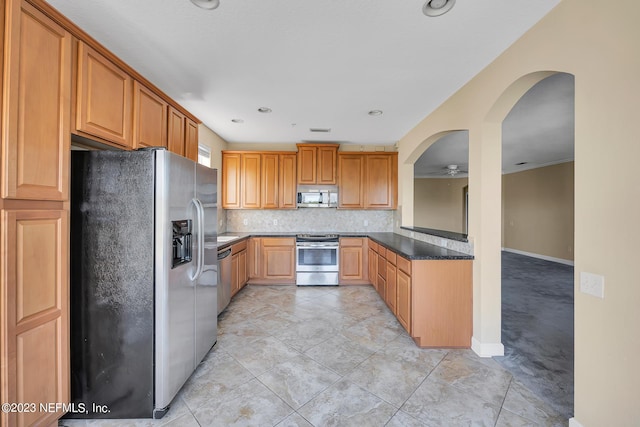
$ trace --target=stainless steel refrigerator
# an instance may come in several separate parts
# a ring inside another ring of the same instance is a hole
[[[134,151],[72,151],[71,186],[71,391],[72,403],[83,404],[88,413],[68,414],[74,418],[160,418],[167,411],[172,400],[217,339],[217,209],[217,171],[162,149]],[[92,403],[108,408],[108,413],[92,412]]]

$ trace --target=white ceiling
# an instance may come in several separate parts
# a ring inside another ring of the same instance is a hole
[[[451,11],[437,19],[422,15],[423,0],[222,0],[218,10],[202,10],[187,0],[48,0],[51,4],[186,108],[228,142],[266,142],[334,141],[361,144],[392,144],[400,139],[421,120],[487,65],[560,1],[556,0],[458,0]],[[310,127],[332,128],[329,134],[313,134]],[[258,107],[269,107],[274,111],[269,114],[257,113]],[[383,110],[384,114],[374,117],[366,114],[373,109]],[[243,124],[232,123],[231,119],[243,119]]]
[[[519,100],[504,120],[502,130],[502,173],[510,173],[574,160],[574,79],[572,75],[559,73],[547,78],[534,86]],[[446,165],[457,164],[461,170],[468,171],[468,131],[458,131],[446,135],[430,146],[414,164],[414,176],[419,177],[451,177],[446,174]],[[467,177],[466,173],[459,173],[455,177]]]

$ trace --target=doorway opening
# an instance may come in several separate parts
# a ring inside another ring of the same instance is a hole
[[[574,308],[574,273],[573,269],[574,215],[574,76],[564,73],[556,73],[540,81],[529,89],[512,108],[502,123],[502,340],[506,355],[494,358],[510,371],[514,377],[561,415],[568,418],[573,416]]]

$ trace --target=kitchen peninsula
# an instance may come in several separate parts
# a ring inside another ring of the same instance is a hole
[[[427,347],[469,348],[471,344],[472,326],[472,256],[389,232],[375,232],[369,233],[356,232],[352,233],[337,233],[340,238],[340,285],[361,284],[371,284],[418,346]],[[259,269],[266,258],[259,245],[251,244],[263,239],[293,240],[297,233],[267,232],[250,233],[227,233],[222,235],[224,242],[219,243],[219,250],[229,246],[248,246],[255,249],[250,251],[246,264],[249,269]],[[235,277],[246,277],[246,282],[231,284],[236,293],[246,284],[261,283],[251,280],[251,273],[236,271]],[[294,261],[283,260],[279,265],[285,271],[295,271]],[[285,250],[283,256],[291,259]],[[289,284],[295,283],[292,279]]]

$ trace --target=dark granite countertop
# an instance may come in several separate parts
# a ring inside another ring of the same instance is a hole
[[[468,242],[468,235],[460,233],[449,231],[427,228],[419,227],[407,227],[403,226],[400,228],[407,230],[435,236],[463,242]]]
[[[472,260],[473,256],[434,245],[414,239],[390,232],[377,232],[373,233],[359,232],[344,232],[331,234],[337,234],[342,237],[369,237],[386,248],[390,249],[404,257],[411,260]],[[295,237],[298,233],[276,232],[255,232],[251,233],[224,233],[219,236],[237,236],[237,238],[226,242],[220,242],[217,249],[222,249],[226,247],[239,242],[250,237]]]

